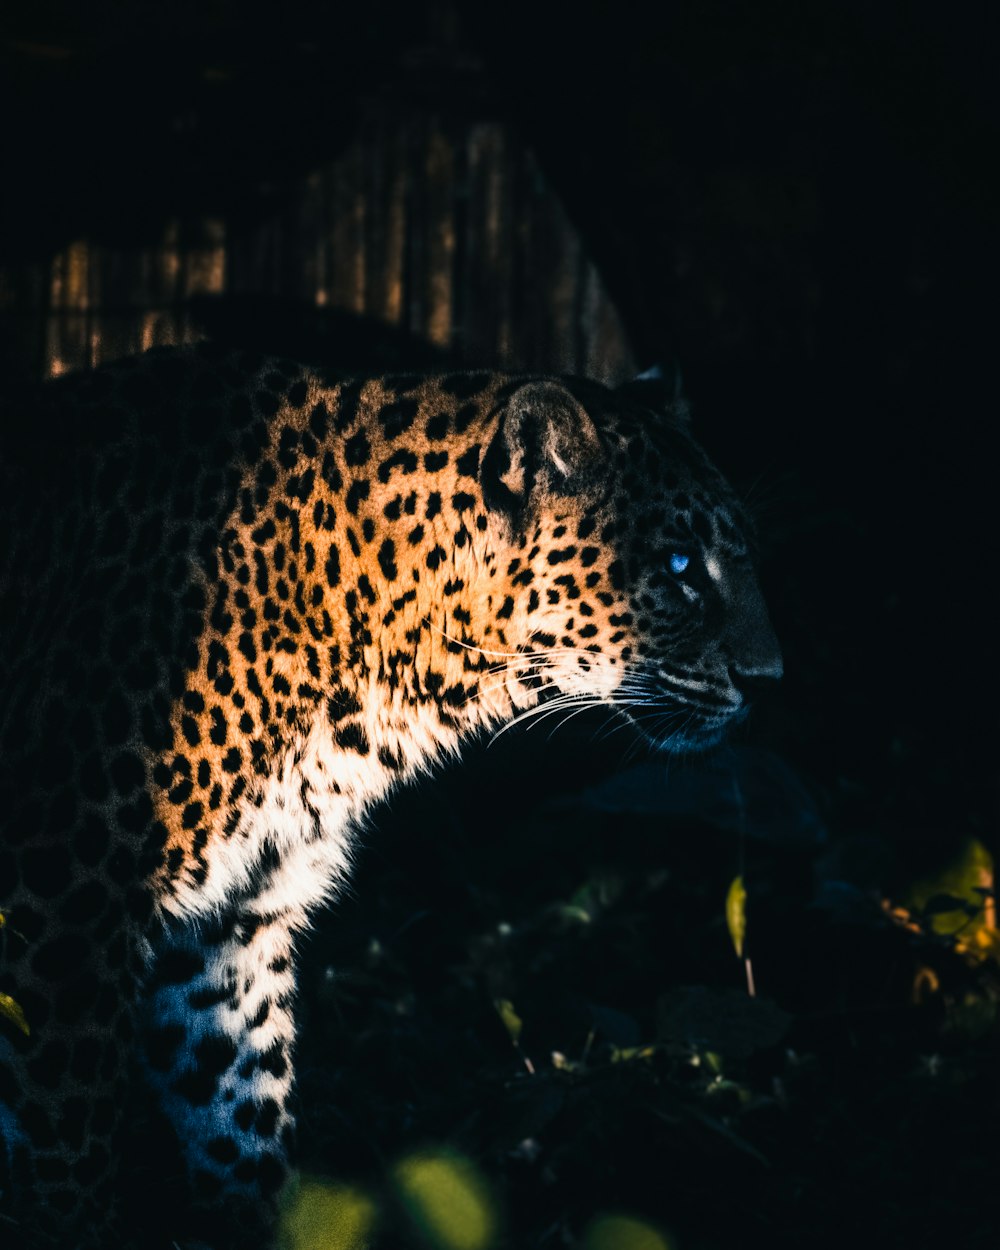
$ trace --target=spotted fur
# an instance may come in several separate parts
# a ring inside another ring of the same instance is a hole
[[[704,746],[744,714],[748,682],[780,674],[780,658],[753,573],[746,521],[730,489],[690,436],[682,413],[663,411],[643,385],[615,392],[581,381],[479,374],[333,381],[286,362],[243,358],[205,349],[154,354],[51,387],[42,408],[9,424],[0,501],[0,763],[2,991],[22,1007],[29,1032],[0,1017],[0,1194],[11,1217],[80,1245],[115,1245],[119,1134],[141,1087],[152,1092],[183,1147],[193,1198],[217,1244],[242,1244],[251,1226],[265,1231],[293,1149],[294,937],[348,876],[354,834],[367,808],[480,730],[544,711],[601,704],[633,718],[664,749]],[[682,575],[670,570],[677,554],[689,557]]]

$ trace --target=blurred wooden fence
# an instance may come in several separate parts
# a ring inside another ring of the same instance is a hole
[[[120,246],[78,238],[44,261],[9,265],[0,271],[0,315],[12,331],[17,353],[42,375],[56,375],[150,348],[205,337],[198,303],[265,296],[305,309],[353,314],[417,338],[462,363],[573,372],[613,381],[632,375],[634,363],[621,321],[563,206],[546,184],[535,158],[501,123],[408,112],[383,99],[364,108],[354,140],[333,162],[310,173],[283,194],[224,217],[169,222],[153,244]],[[330,358],[339,359],[336,343],[329,343]]]

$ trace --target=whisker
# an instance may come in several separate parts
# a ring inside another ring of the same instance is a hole
[[[548,715],[566,706],[575,705],[583,697],[589,698],[592,696],[563,695],[556,698],[526,710],[500,727],[492,737],[489,745],[492,746],[505,733],[517,726],[544,714]]]
[[[491,683],[485,686],[480,687],[475,694],[468,697],[462,702],[461,707],[469,707],[481,701],[484,696],[500,692],[509,692],[509,686],[511,682],[523,685],[522,679],[510,672],[504,680]],[[554,687],[552,683],[538,685],[534,689],[525,687],[525,695],[535,694],[539,695]]]
[[[550,729],[547,740],[550,741],[553,735],[558,729],[562,729],[573,718],[581,713],[595,708],[608,706],[602,700],[596,699],[569,712],[564,719]]]
[[[541,660],[550,657],[582,656],[586,658],[588,653],[583,652],[581,648],[573,647],[548,648],[541,651],[533,651],[527,647],[512,651],[504,651],[485,648],[455,638],[442,627],[431,621],[429,617],[424,617],[424,622],[430,628],[436,631],[450,643],[470,652],[512,660],[527,657],[536,657]]]
[[[528,711],[521,719],[533,721],[529,728],[533,728],[543,720],[569,709],[574,709],[597,704],[592,695],[577,695],[565,696],[561,699],[551,700]]]

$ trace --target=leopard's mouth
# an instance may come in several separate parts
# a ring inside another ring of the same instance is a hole
[[[625,705],[619,705],[621,710],[655,750],[670,753],[695,753],[710,749],[723,741],[731,730],[745,721],[749,710],[745,703],[728,704],[721,708],[715,703],[711,704],[667,697],[660,699],[648,699]]]

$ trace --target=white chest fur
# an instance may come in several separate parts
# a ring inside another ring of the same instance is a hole
[[[246,790],[231,834],[217,828],[203,850],[201,879],[180,880],[175,895],[164,903],[171,914],[190,919],[209,916],[238,902],[248,913],[260,916],[285,914],[294,929],[306,925],[309,911],[334,897],[349,874],[353,838],[368,808],[386,796],[389,790],[458,746],[456,730],[443,724],[433,706],[411,706],[389,713],[374,700],[360,718],[369,748],[363,753],[337,745],[335,728],[323,720],[285,747],[272,774]],[[379,760],[379,746],[395,761],[391,768]]]

